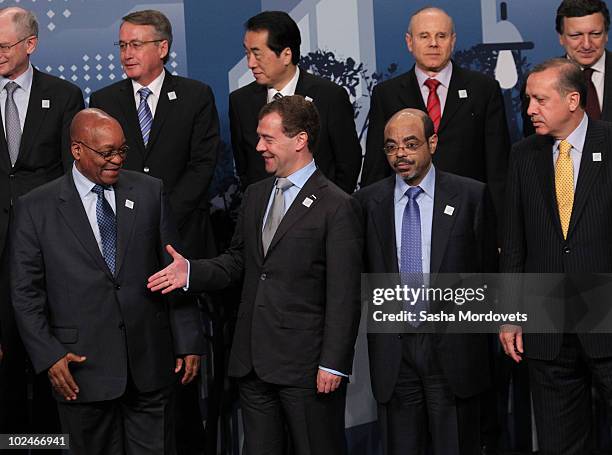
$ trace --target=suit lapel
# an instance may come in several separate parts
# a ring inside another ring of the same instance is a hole
[[[259,112],[264,105],[267,104],[267,89],[265,86],[257,84],[253,84],[252,88],[251,101],[250,105],[254,116],[253,118],[257,119]]]
[[[461,209],[461,202],[458,194],[455,188],[448,184],[447,176],[443,172],[436,169],[436,176],[434,202],[432,222],[432,229],[430,259],[430,273],[434,274],[439,272],[440,267],[445,254],[447,245],[456,219]],[[453,207],[452,215],[445,213],[447,206]]]
[[[402,76],[401,86],[402,88],[398,95],[401,101],[404,106],[414,107],[427,113],[427,109],[423,99],[421,89],[419,86],[414,67],[406,75]]]
[[[555,190],[554,169],[552,152],[553,140],[548,136],[538,136],[538,140],[534,154],[534,158],[537,176],[540,187],[546,206],[557,233],[561,238],[563,237],[557,205]]]
[[[603,130],[590,119],[583,149],[572,211],[568,232],[568,238],[569,238],[575,226],[578,222],[591,191],[591,189],[605,160],[607,160],[606,151],[603,145],[604,137]],[[600,153],[602,158],[601,161],[593,161],[593,153]]]
[[[120,177],[115,186],[115,197],[117,224],[116,270],[115,271],[115,276],[118,276],[124,261],[134,225],[134,223],[139,206],[138,201],[133,190],[133,186]],[[128,204],[133,207],[129,209]],[[132,202],[132,204],[128,203],[128,200]]]
[[[60,189],[58,209],[69,228],[87,252],[101,269],[112,279],[111,273],[103,258],[83,206],[83,204],[77,191],[72,178],[72,173],[69,171],[63,178],[62,184]]]
[[[381,249],[381,253],[384,257],[386,273],[399,273],[399,268],[397,260],[397,251],[394,202],[395,174],[387,178],[387,182],[384,188],[376,198],[376,206],[372,213],[372,218]]]
[[[6,137],[4,121],[0,112],[1,135],[0,133],[0,169],[2,169],[5,174],[9,174],[12,172],[9,154],[8,151],[8,146],[6,141]]]
[[[40,77],[40,73],[36,70],[34,70],[30,94],[23,132],[21,139],[19,155],[16,164],[17,165],[30,150],[38,133],[41,129],[41,125],[46,115],[50,108],[58,108],[53,106],[53,100],[46,93],[45,89],[41,86]],[[42,102],[43,98],[48,99],[50,104],[49,108],[42,108]]]
[[[126,137],[132,137],[136,146],[135,152],[140,154],[144,160],[145,154],[145,148],[139,124],[132,83],[130,79],[126,79],[119,87],[119,95],[118,100],[122,110],[123,110],[125,122],[122,126],[124,129]]]
[[[462,104],[468,100],[468,98],[459,99],[459,90],[466,90],[468,97],[473,95],[468,89],[468,85],[463,76],[463,70],[457,65],[453,63],[452,75],[450,81],[444,108],[440,122],[439,131],[443,130],[450,121]]]
[[[151,129],[150,136],[146,149],[146,154],[150,153],[153,146],[162,129],[164,123],[168,115],[175,111],[179,96],[184,96],[187,94],[179,93],[175,93],[176,97],[171,101],[167,93],[175,91],[176,87],[176,80],[170,73],[166,71],[154,117]]]
[[[275,234],[268,249],[268,256],[275,246],[297,221],[314,208],[319,203],[322,197],[321,193],[321,189],[327,186],[327,183],[322,179],[320,171],[317,169],[311,177],[307,181],[303,188],[300,191],[286,213],[277,229]],[[309,207],[302,203],[308,196],[312,201]]]

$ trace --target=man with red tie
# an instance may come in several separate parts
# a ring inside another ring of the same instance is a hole
[[[438,8],[428,7],[416,11],[411,17],[405,37],[407,46],[415,60],[415,65],[410,71],[395,78],[378,84],[374,89],[370,102],[369,125],[361,185],[366,186],[391,174],[383,149],[383,133],[386,122],[398,111],[405,108],[414,108],[427,111],[433,122],[439,139],[437,151],[433,158],[434,163],[439,169],[475,179],[487,183],[497,214],[501,212],[510,143],[501,91],[497,82],[486,75],[461,68],[450,60],[456,40],[453,21],[449,14]]]

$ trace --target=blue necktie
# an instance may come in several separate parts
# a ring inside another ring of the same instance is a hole
[[[151,111],[147,102],[148,97],[153,93],[147,86],[142,88],[137,91],[140,95],[140,103],[138,109],[138,118],[143,140],[145,147],[147,146],[151,129],[153,118]]]
[[[400,274],[402,284],[412,288],[419,289],[423,283],[422,254],[421,229],[420,210],[416,198],[424,191],[419,187],[410,187],[405,193],[408,199],[403,215],[401,235]],[[427,308],[427,303],[422,299],[418,299],[414,305],[410,305],[408,301],[403,309],[417,313]],[[415,321],[410,324],[416,327],[421,324]]]
[[[117,227],[115,214],[112,209],[109,203],[104,196],[104,186],[97,184],[90,190],[97,195],[96,212],[96,216],[101,238],[103,256],[106,263],[113,276],[115,272],[116,250]]]

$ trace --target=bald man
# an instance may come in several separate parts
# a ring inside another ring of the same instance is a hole
[[[393,175],[357,192],[354,197],[362,204],[365,219],[366,273],[395,273],[404,272],[441,273],[494,271],[496,263],[494,228],[491,224],[492,209],[485,185],[474,180],[443,172],[432,165],[432,157],[437,150],[438,140],[432,120],[422,110],[404,109],[392,116],[384,128],[384,153]],[[416,454],[457,455],[472,455],[480,452],[479,435],[479,396],[489,384],[486,337],[478,334],[440,335],[428,333],[368,333],[371,379],[374,396],[377,401],[386,455]],[[403,244],[401,238],[418,238],[415,242]],[[410,262],[415,256],[422,259]]]
[[[128,152],[122,128],[116,120],[98,109],[87,109],[76,115],[71,126],[71,150],[75,161],[71,172],[27,194],[16,205],[11,256],[12,298],[19,330],[36,372],[47,372],[55,393],[63,431],[70,434],[70,446],[72,454],[175,454],[168,410],[173,382],[190,382],[197,373],[203,341],[196,307],[191,305],[168,305],[164,297],[146,291],[147,276],[168,262],[161,245],[178,240],[178,233],[170,217],[161,180],[121,169]]]

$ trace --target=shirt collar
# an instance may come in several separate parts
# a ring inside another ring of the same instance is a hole
[[[423,190],[423,193],[433,199],[434,192],[435,186],[435,168],[432,162],[427,173],[421,182],[418,186]],[[394,202],[397,203],[404,197],[406,197],[405,193],[410,187],[400,176],[396,174],[395,182],[394,197]]]
[[[31,88],[33,77],[33,68],[30,63],[27,70],[22,74],[13,80],[4,77],[0,78],[0,91],[4,90],[5,85],[12,81],[16,82],[24,91],[29,92]]]
[[[74,183],[81,199],[85,198],[90,193],[95,185],[95,183],[90,180],[81,173],[78,169],[75,162],[73,162],[72,173]],[[111,186],[104,189],[113,191],[113,187]]]
[[[165,76],[165,70],[162,70],[161,74],[150,83],[146,87],[149,88],[156,97],[158,100],[161,94],[161,90]],[[133,80],[132,81],[133,89],[135,97],[140,97],[138,90],[146,86],[144,86]]]
[[[581,154],[583,149],[588,125],[588,117],[585,112],[580,123],[575,130],[572,131],[565,140],[571,144],[574,149],[575,149]],[[561,140],[556,140],[554,144],[553,151],[554,152],[558,150],[558,147]]]
[[[604,51],[603,55],[590,67],[596,72],[605,73],[605,64],[606,52]]]
[[[452,61],[451,60],[433,79],[437,79],[444,87],[448,88],[452,74],[452,67],[453,69]],[[415,73],[420,88],[423,86],[426,80],[430,78],[428,74],[416,65],[415,66]]]
[[[279,91],[284,96],[289,96],[294,95],[297,85],[300,73],[300,70],[298,66],[296,66],[296,70],[294,75],[290,81]],[[267,90],[268,101],[271,101],[276,93],[279,92],[274,88],[270,86]]]
[[[316,167],[315,163],[313,159],[310,163],[293,173],[288,176],[287,175],[287,179],[295,186],[300,189],[302,188],[315,171]]]

